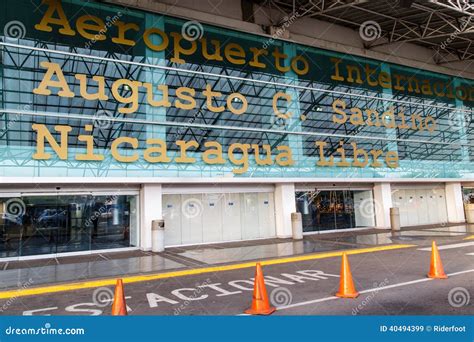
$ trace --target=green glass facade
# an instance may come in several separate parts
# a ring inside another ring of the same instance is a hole
[[[1,46],[0,88],[0,177],[222,177],[357,178],[474,178],[473,125],[471,118],[474,100],[474,81],[268,38],[192,22],[198,30],[199,39],[181,39],[177,46],[173,34],[184,34],[189,21],[110,5],[77,1],[62,1],[60,5],[74,35],[58,23],[51,25],[50,33],[37,27],[57,2],[33,0],[5,0],[0,5]],[[381,162],[378,167],[322,166],[317,164],[323,156],[341,162],[339,147],[344,146],[348,164],[354,156],[351,143],[356,143],[358,149],[381,151],[380,161],[389,150],[397,153],[398,167],[390,167]],[[34,159],[39,139],[33,124],[44,125],[58,143],[61,137],[54,126],[69,126],[67,158],[63,159],[46,143],[46,151],[52,155],[50,159]],[[46,74],[45,62],[58,64],[74,97],[59,96],[57,87],[48,95],[35,93]],[[98,92],[98,84],[90,79],[94,76],[104,77],[106,99],[93,100],[81,96],[79,74],[88,76],[88,93]],[[167,162],[151,162],[144,159],[151,138],[165,141]],[[124,100],[136,96],[136,102],[124,105],[114,96],[114,82],[121,79],[151,84],[155,92],[151,101],[145,87],[121,86],[115,90]],[[394,112],[395,126],[370,124],[366,109]],[[207,142],[217,142],[222,148],[223,163],[203,162]],[[117,149],[121,155],[137,159],[130,162],[119,161],[110,153],[114,141],[122,136],[136,139],[137,146],[125,142]],[[102,161],[78,160],[77,156],[86,152],[86,141],[79,136],[93,136],[94,153],[104,156]],[[84,18],[90,26],[79,30],[82,16],[95,16],[103,21],[103,32],[88,40],[83,35],[94,31],[91,17]],[[178,108],[180,86],[195,90],[192,109]],[[176,141],[194,141],[198,144],[188,149],[188,156],[193,162],[176,162],[181,153]],[[272,163],[257,163],[255,155],[256,144],[262,150],[264,145],[271,146]],[[277,164],[278,146],[288,146],[292,153],[290,166]],[[164,100],[164,95],[157,90],[157,85],[167,85],[170,106],[153,105],[149,102]],[[228,107],[244,108],[240,98],[227,99],[234,93],[243,95],[248,104],[243,113],[232,113]],[[335,103],[346,106],[346,121],[341,124],[342,114],[335,113]],[[221,94],[208,103],[205,93],[206,86]],[[358,107],[362,113],[362,121],[350,120]],[[246,152],[241,146],[228,153],[232,144],[250,145]],[[284,94],[291,100],[273,98],[277,93]],[[400,112],[407,116],[407,124],[400,123]],[[408,121],[412,114],[419,114],[419,121]],[[324,145],[322,157],[316,141]],[[62,18],[54,10],[51,18]],[[132,28],[121,33],[125,24]]]

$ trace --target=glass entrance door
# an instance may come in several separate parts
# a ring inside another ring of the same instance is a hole
[[[32,196],[23,198],[23,202],[25,207],[25,213],[22,217],[22,225],[23,232],[20,247],[20,255],[49,254],[55,254],[58,250],[58,244],[62,241],[66,240],[68,236],[63,236],[68,219],[68,214],[66,209],[58,200],[58,196]]]
[[[303,227],[304,232],[331,230],[375,226],[372,190],[320,190],[316,189],[311,191],[300,191],[296,192],[296,203],[297,211],[302,213]]]
[[[24,196],[0,198],[0,257],[13,257],[108,249],[137,246],[138,242],[138,212],[136,195],[112,195],[72,194],[56,195],[50,194],[40,195],[33,194]]]

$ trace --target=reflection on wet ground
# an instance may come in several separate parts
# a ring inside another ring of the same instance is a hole
[[[420,246],[429,246],[432,240],[436,240],[440,244],[461,240],[472,235],[474,231],[474,225],[454,225],[442,227],[424,227],[420,229],[410,228],[395,232],[386,229],[382,230],[372,229],[331,233],[325,233],[306,235],[303,240],[281,239],[270,239],[185,247],[167,248],[165,253],[139,252],[141,251],[71,257],[21,261],[0,263],[0,289],[15,288],[20,284],[28,283],[34,286],[42,284],[66,282],[134,274],[153,273],[177,269],[192,268],[212,265],[290,256],[310,253],[325,252],[347,249],[370,247],[391,244],[414,244]]]

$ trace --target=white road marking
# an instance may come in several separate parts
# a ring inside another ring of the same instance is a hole
[[[470,246],[474,246],[474,240],[473,242],[469,242],[446,245],[440,246],[439,245],[438,250],[440,250],[449,249],[467,247]],[[420,248],[417,250],[424,251],[431,251],[431,247],[428,247],[424,248]]]
[[[101,300],[102,303],[113,302],[114,299],[112,298],[108,299],[105,299]],[[133,297],[129,296],[125,296],[125,299],[130,299]]]
[[[466,253],[466,255],[474,255],[474,253]]]
[[[359,292],[361,294],[378,291],[380,291],[392,288],[410,285],[424,282],[434,280],[431,278],[423,278],[421,279],[415,280],[396,284],[364,290]],[[332,297],[327,297],[308,301],[296,303],[284,306],[278,307],[277,306],[277,310],[283,310],[296,307],[327,301],[341,298],[334,296],[330,296]],[[461,271],[448,274],[448,276],[454,276],[474,272],[474,268],[469,270]]]

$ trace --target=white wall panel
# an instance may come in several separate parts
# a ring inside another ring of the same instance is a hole
[[[258,210],[258,193],[245,193],[241,195],[241,207],[242,229],[242,240],[255,239],[260,237],[259,219]]]
[[[259,227],[260,231],[259,236],[265,238],[272,237],[276,237],[275,219],[274,198],[273,193],[258,193],[258,205]]]
[[[418,221],[417,225],[425,225],[430,223],[429,212],[428,199],[431,192],[431,190],[416,190],[417,203],[416,212],[418,217]]]
[[[202,217],[203,209],[202,194],[194,194],[192,195],[181,195],[181,216],[182,244],[197,244],[203,242],[203,230]]]
[[[165,245],[177,245],[182,244],[181,219],[182,217],[181,206],[181,195],[163,195],[163,217],[165,221]]]
[[[447,212],[446,201],[446,197],[445,190],[443,189],[435,189],[433,190],[435,197],[436,195],[437,202],[436,200],[437,207],[436,205],[438,218],[438,223],[447,223],[448,221]]]
[[[417,211],[418,204],[418,200],[416,192],[416,190],[408,189],[405,192],[407,199],[406,203],[407,209],[406,211],[407,215],[407,225],[410,226],[418,225],[419,223]]]
[[[428,215],[428,222],[431,224],[442,222],[441,215],[441,213],[439,213],[438,206],[438,196],[435,189],[434,189],[427,194],[428,210],[429,210]]]
[[[402,227],[422,225],[433,224],[438,224],[447,222],[447,214],[445,190],[442,188],[430,188],[412,187],[414,188],[396,189],[392,194],[392,200],[395,206],[400,209],[400,223]]]
[[[215,242],[223,240],[223,220],[222,216],[224,200],[223,202],[223,194],[204,194],[203,197],[202,226],[203,238],[203,242]]]
[[[276,237],[274,196],[272,192],[251,192],[249,193],[219,193],[179,194],[163,194],[163,213],[165,221],[165,245],[169,246],[206,243],[213,243],[225,241],[243,240]]]
[[[241,215],[241,211],[240,194],[225,194],[223,206],[223,241],[234,240],[242,240]]]

